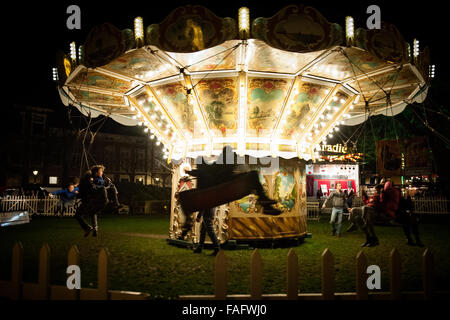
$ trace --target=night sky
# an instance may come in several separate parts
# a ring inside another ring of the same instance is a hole
[[[52,79],[52,69],[55,65],[55,55],[58,49],[69,52],[69,43],[74,40],[78,45],[84,42],[91,28],[108,21],[120,29],[133,28],[133,19],[137,16],[143,16],[145,27],[153,23],[160,23],[174,8],[188,3],[205,5],[220,17],[232,17],[236,19],[239,7],[246,5],[250,9],[251,19],[262,16],[270,17],[286,5],[300,2],[279,0],[267,2],[258,1],[152,1],[73,1],[44,2],[40,1],[12,1],[2,8],[2,63],[3,87],[6,93],[4,100],[15,103],[23,103],[42,106],[62,106]],[[307,5],[311,5],[320,11],[328,21],[338,23],[344,28],[345,18],[349,14],[355,18],[355,28],[365,26],[368,15],[366,9],[368,5],[375,4],[380,5],[382,20],[395,24],[405,39],[411,43],[415,36],[420,40],[421,50],[426,45],[430,46],[432,63],[436,65],[436,82],[444,74],[448,64],[447,50],[449,14],[442,3],[437,1],[422,1],[420,7],[416,1],[377,1],[302,1]],[[81,30],[67,30],[66,25],[66,8],[73,3],[81,7]]]

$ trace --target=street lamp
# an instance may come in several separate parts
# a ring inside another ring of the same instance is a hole
[[[38,174],[38,172],[39,171],[35,170],[32,172],[34,176],[34,182],[36,185],[36,178]]]

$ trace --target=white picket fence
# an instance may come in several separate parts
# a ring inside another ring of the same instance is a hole
[[[23,211],[27,211],[30,215],[35,214],[48,216],[52,216],[57,213],[59,200],[59,196],[55,196],[51,197],[49,196],[42,198],[37,197],[39,196],[9,196],[0,200],[0,212]],[[74,216],[76,207],[72,206],[69,206],[65,213],[64,211],[64,216]]]
[[[446,214],[450,213],[448,204],[449,200],[445,197],[441,196],[436,196],[432,197],[417,198],[413,199],[414,207],[414,212],[418,214]]]
[[[39,198],[38,196],[10,196],[0,200],[0,212],[23,211],[28,211],[29,214],[35,214],[49,216],[55,215],[58,209],[59,196]],[[418,214],[449,214],[449,201],[446,197],[439,196],[431,197],[413,199],[414,208],[414,212]],[[320,213],[319,202],[307,202],[308,219],[313,220],[320,220]],[[76,207],[70,206],[63,216],[74,216]],[[361,205],[356,200],[353,206]],[[149,201],[153,203],[157,201]]]
[[[446,197],[442,196],[436,196],[432,197],[417,198],[413,199],[414,211],[417,214],[423,215],[424,214],[450,214],[449,207],[449,201]],[[307,201],[307,220],[319,220],[320,218],[321,209],[319,205],[320,201]],[[357,207],[364,205],[360,197],[355,197],[353,200],[352,207]]]

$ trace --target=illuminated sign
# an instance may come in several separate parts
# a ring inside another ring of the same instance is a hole
[[[325,152],[336,153],[346,154],[348,150],[347,146],[345,144],[344,146],[340,144],[330,145],[323,144],[321,145],[317,145],[316,148],[317,151]]]

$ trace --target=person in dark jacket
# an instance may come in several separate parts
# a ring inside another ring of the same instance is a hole
[[[383,205],[381,201],[381,194],[383,189],[383,185],[377,185],[374,192],[373,196],[365,200],[365,205],[361,207],[356,207],[349,210],[350,214],[349,218],[352,224],[348,229],[348,232],[356,230],[356,226],[359,226],[366,236],[366,241],[360,246],[365,247],[372,247],[378,245],[379,241],[375,234],[374,227],[375,218],[381,213],[378,213],[384,210]]]
[[[347,200],[347,204],[349,208],[352,208],[353,200],[355,196],[355,194],[352,188],[348,196]]]
[[[342,192],[342,187],[340,182],[336,182],[336,191],[331,192],[331,193],[321,208],[325,208],[327,203],[331,200],[332,206],[332,212],[330,222],[332,229],[332,236],[336,235],[339,237],[341,232],[342,218],[344,209],[348,209],[347,199],[346,198],[344,192]],[[335,227],[337,223],[337,228]]]
[[[407,244],[411,246],[417,245],[417,246],[421,247],[425,246],[424,245],[421,240],[419,235],[418,224],[418,218],[414,214],[414,208],[413,204],[412,199],[408,191],[407,191],[405,195],[400,198],[399,207],[395,221],[401,224],[405,235],[407,239]],[[415,243],[411,236],[411,230],[415,239]]]
[[[98,227],[97,216],[105,207],[107,202],[105,188],[104,186],[96,185],[94,182],[94,176],[92,171],[97,172],[99,166],[95,166],[86,172],[80,181],[79,190],[79,196],[81,200],[81,205],[76,209],[75,218],[85,232],[84,236],[87,237],[92,232],[93,237],[97,237]],[[89,225],[84,221],[83,216],[89,216],[91,219],[92,226]]]
[[[78,193],[78,187],[75,186],[74,183],[70,183],[67,187],[59,190],[57,190],[51,193],[51,196],[57,195],[60,197],[58,203],[58,208],[56,212],[56,215],[60,214],[62,216],[69,208],[70,207],[74,205],[76,196]]]

